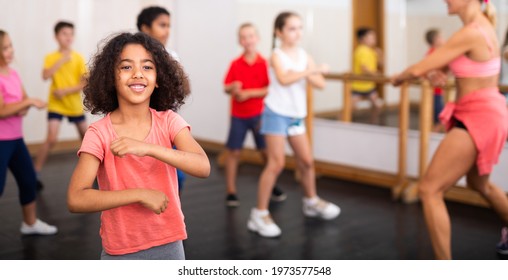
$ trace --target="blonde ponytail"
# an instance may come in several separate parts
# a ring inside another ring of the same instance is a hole
[[[497,21],[496,10],[494,6],[491,1],[488,1],[482,0],[480,1],[484,4],[484,8],[483,12],[484,14],[494,27],[495,26],[496,26]]]

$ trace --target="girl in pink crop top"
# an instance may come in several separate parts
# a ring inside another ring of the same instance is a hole
[[[449,131],[438,147],[426,172],[419,182],[419,192],[429,233],[436,259],[451,259],[451,231],[450,219],[444,201],[444,193],[452,187],[462,176],[467,175],[468,186],[479,192],[490,204],[508,226],[508,199],[504,191],[489,182],[489,178],[493,165],[497,163],[499,156],[505,145],[508,132],[508,113],[505,99],[498,91],[496,78],[500,70],[500,57],[492,42],[496,41],[492,23],[494,20],[488,16],[491,4],[480,0],[465,1],[461,0],[446,0],[449,14],[458,15],[464,24],[463,28],[454,34],[446,44],[419,62],[392,78],[393,85],[397,86],[408,80],[421,77],[430,72],[448,66],[458,80],[459,89],[471,90],[471,92],[459,92],[457,102],[447,104],[440,116],[441,120],[446,120]],[[501,232],[507,233],[497,247],[499,252],[508,254],[508,227]],[[485,57],[488,51],[488,60],[478,61],[467,57]],[[486,7],[485,13],[481,10],[484,3]],[[447,76],[442,73],[434,76],[441,77]],[[432,83],[440,81],[433,78]],[[468,78],[466,81],[459,78]]]

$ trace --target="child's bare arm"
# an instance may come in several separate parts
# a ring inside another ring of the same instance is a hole
[[[98,158],[90,154],[82,152],[77,165],[72,176],[68,187],[67,200],[68,209],[72,212],[76,213],[83,212],[97,212],[119,207],[135,203],[140,203],[147,208],[153,211],[154,213],[159,214],[165,210],[167,206],[168,200],[165,194],[159,191],[153,190],[136,188],[119,191],[104,191],[93,189],[92,187],[100,162]]]
[[[308,55],[308,68],[311,69],[315,69],[313,74],[309,76],[308,77],[307,79],[310,84],[314,87],[319,88],[317,89],[322,89],[326,86],[326,82],[322,74],[328,72],[328,67],[325,65],[316,66],[314,61],[312,57]]]
[[[242,102],[252,98],[261,98],[266,96],[268,92],[268,88],[266,87],[262,87],[264,88],[257,88],[242,90],[237,94],[235,95],[235,99],[240,102]]]
[[[294,71],[287,71],[283,69],[282,64],[278,55],[274,53],[271,57],[270,63],[274,70],[275,76],[279,83],[284,86],[288,86],[294,83],[315,73],[316,69],[307,68],[303,71],[298,72]]]
[[[59,89],[54,90],[53,93],[57,98],[62,98],[65,96],[72,94],[79,94],[79,93],[84,87],[85,83],[83,82],[81,82],[81,83],[75,86]]]
[[[184,128],[175,137],[174,142],[178,150],[175,150],[171,148],[153,144],[149,144],[144,142],[125,137],[121,137],[111,143],[110,148],[114,155],[122,157],[128,154],[139,156],[150,156],[173,166],[190,175],[203,178],[208,177],[210,172],[210,164],[207,155],[201,147],[195,140],[188,129]]]
[[[26,108],[21,110],[16,113],[17,116],[23,116],[27,115],[28,111],[29,111],[29,107]],[[28,97],[25,90],[23,89],[25,88],[22,88],[23,96],[22,101],[27,99]]]
[[[71,59],[71,52],[64,54],[57,62],[50,67],[48,68],[44,68],[42,74],[43,81],[44,80],[46,80],[50,78],[57,72],[60,67]]]
[[[209,176],[210,172],[210,162],[205,152],[192,136],[190,131],[188,128],[184,128],[175,136],[174,143],[178,150],[171,149],[171,154],[165,153],[159,155],[165,157],[155,157],[166,162],[171,161],[170,164],[183,171],[184,172],[196,177],[205,178]]]
[[[26,96],[24,89],[23,90],[23,99],[19,102],[12,103],[6,104],[3,99],[2,95],[0,93],[0,119],[5,118],[23,113],[26,110],[32,106],[34,106],[40,109],[45,108],[47,104],[43,101],[35,98],[30,98]]]
[[[224,85],[224,89],[225,93],[230,94],[235,94],[239,92],[241,90],[242,84],[240,81],[234,81],[234,82]]]

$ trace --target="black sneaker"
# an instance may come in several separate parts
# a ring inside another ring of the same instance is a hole
[[[276,202],[280,202],[286,200],[287,196],[281,189],[276,186],[275,185],[272,191],[271,200]]]
[[[36,189],[38,191],[42,191],[44,187],[44,186],[41,181],[37,180]]]
[[[234,194],[228,194],[226,198],[226,205],[229,207],[238,207],[240,204],[238,199],[236,195]]]

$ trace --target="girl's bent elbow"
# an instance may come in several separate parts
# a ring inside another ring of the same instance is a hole
[[[79,206],[78,199],[72,195],[68,195],[67,200],[67,207],[70,213],[82,213],[81,207]]]
[[[209,177],[211,170],[211,168],[209,163],[207,160],[207,162],[203,167],[199,175],[197,176],[201,178],[205,178]]]
[[[208,165],[202,172],[201,176],[199,177],[204,178],[205,178],[209,177],[211,170],[210,166]]]
[[[74,213],[79,213],[80,211],[78,209],[77,205],[75,205],[75,203],[70,199],[68,199],[67,202],[67,207],[69,211],[69,212]]]

